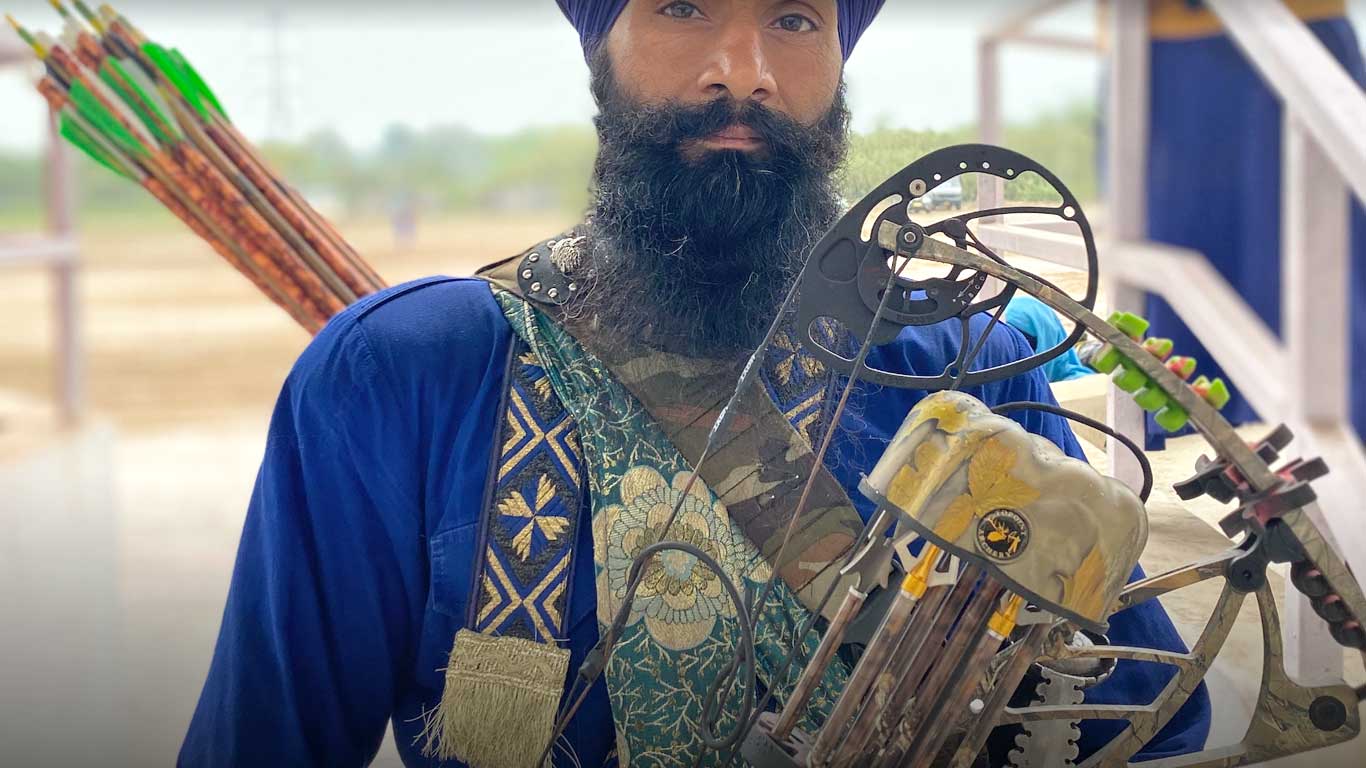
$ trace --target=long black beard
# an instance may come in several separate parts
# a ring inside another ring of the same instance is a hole
[[[817,124],[807,126],[759,104],[724,98],[702,105],[640,105],[621,92],[603,55],[593,63],[593,92],[601,111],[595,121],[600,143],[593,176],[594,201],[589,219],[591,258],[584,308],[596,314],[603,325],[668,351],[724,359],[746,353],[758,344],[810,251],[838,214],[838,197],[833,176],[846,153],[848,116],[842,84],[830,109]],[[753,153],[731,150],[683,151],[694,142],[735,123],[746,126],[763,138],[764,147]]]

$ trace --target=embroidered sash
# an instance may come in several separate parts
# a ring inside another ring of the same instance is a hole
[[[628,571],[637,553],[659,539],[666,518],[679,499],[692,467],[653,417],[601,361],[589,353],[562,327],[521,299],[502,291],[495,294],[517,337],[525,344],[578,428],[591,498],[599,629],[605,630],[625,597]],[[703,747],[698,731],[706,691],[730,661],[738,639],[736,611],[716,576],[689,555],[670,553],[653,559],[632,603],[629,623],[612,655],[606,673],[622,765],[690,766]],[[668,537],[690,542],[712,555],[735,584],[758,591],[771,573],[764,556],[705,482],[697,482],[683,501],[681,514]],[[768,686],[792,643],[794,632],[810,615],[793,592],[780,579],[755,630],[756,656],[762,682]],[[834,664],[813,699],[810,711],[822,719],[843,685],[845,670]],[[739,699],[737,690],[722,706],[723,716],[716,728],[719,733],[733,727]],[[807,636],[804,651],[813,652],[818,638]],[[720,757],[712,750],[703,761],[713,765]],[[786,681],[778,691],[786,695]]]
[[[767,384],[756,381],[737,403],[735,427],[702,467],[702,476],[730,511],[732,517],[809,609],[815,610],[837,576],[838,567],[862,528],[862,521],[843,487],[824,466],[816,464],[812,445],[826,397],[821,384],[831,380],[823,365],[805,353],[790,334],[781,334],[770,353],[771,375]],[[541,310],[552,313],[578,345],[601,361],[614,377],[643,408],[692,467],[699,462],[710,428],[733,392],[740,366],[679,356],[640,345],[606,344],[590,312],[561,313],[557,308],[571,300],[575,282],[562,265],[568,263],[562,252],[577,249],[580,237],[566,237],[536,246],[525,254],[486,267],[477,274],[514,296],[534,295]],[[785,550],[781,544],[808,477],[815,477],[805,513]],[[782,549],[782,562],[774,562]]]

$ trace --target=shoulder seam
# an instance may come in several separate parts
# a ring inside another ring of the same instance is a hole
[[[358,322],[371,312],[391,301],[414,291],[436,284],[466,280],[471,278],[443,276],[435,276],[418,279],[405,284],[400,287],[365,297],[360,300],[365,306],[358,306],[353,319]]]

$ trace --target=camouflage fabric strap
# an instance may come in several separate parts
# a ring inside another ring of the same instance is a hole
[[[756,382],[739,402],[736,424],[743,425],[703,464],[700,475],[729,511],[731,516],[808,609],[815,610],[837,574],[841,561],[864,525],[842,484],[822,465],[817,467],[812,444],[824,425],[823,416],[833,378],[820,362],[804,352],[793,334],[783,333],[766,359],[765,382]],[[740,366],[666,353],[643,344],[623,345],[620,333],[608,345],[590,313],[562,311],[570,296],[561,291],[562,301],[536,301],[537,308],[556,320],[586,351],[598,358],[643,407],[689,464],[696,467],[711,427],[739,380]],[[573,233],[541,243],[522,255],[485,267],[477,275],[519,298],[546,292],[544,285],[573,285],[572,275],[556,277],[552,271],[567,260],[557,257],[551,243],[578,242]],[[815,480],[806,509],[780,562],[774,562],[806,481],[814,472]]]

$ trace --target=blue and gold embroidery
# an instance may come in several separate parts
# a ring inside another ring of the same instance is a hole
[[[829,415],[827,411],[828,396],[834,384],[834,377],[825,364],[810,354],[788,328],[776,334],[765,360],[765,379],[770,396],[792,425],[814,446],[822,435]],[[839,333],[833,321],[820,321],[816,328],[821,342],[831,349],[852,358],[854,350],[848,335]]]
[[[582,506],[582,455],[574,420],[553,393],[549,381],[522,340],[514,340],[513,361],[502,428],[496,485],[486,517],[485,546],[473,630],[483,634],[519,637],[547,643],[563,637],[574,540]]]

